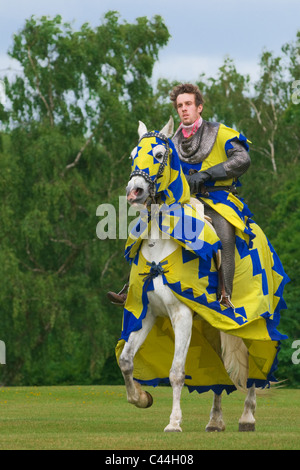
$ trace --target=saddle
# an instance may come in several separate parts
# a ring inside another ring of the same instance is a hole
[[[111,303],[123,307],[127,298],[127,294],[128,284],[126,283],[119,293],[117,293],[110,291],[106,294]],[[216,233],[216,232],[212,224],[212,221],[210,217],[204,214],[204,206],[202,202],[195,198],[191,198],[189,203],[193,206],[200,216],[202,220],[204,220],[207,225]],[[215,260],[216,265],[219,275],[219,283],[223,286],[223,284],[220,267],[221,267],[221,250],[218,250],[214,260]],[[225,290],[222,286],[222,291]]]

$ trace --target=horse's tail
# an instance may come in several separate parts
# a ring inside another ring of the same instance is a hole
[[[247,382],[249,370],[248,354],[248,350],[241,338],[230,335],[220,331],[221,339],[222,358],[226,370],[237,389],[246,392],[247,390]]]

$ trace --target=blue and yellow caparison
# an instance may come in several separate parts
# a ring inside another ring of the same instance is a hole
[[[129,235],[125,248],[125,257],[131,266],[131,270],[128,295],[124,309],[122,333],[116,348],[117,360],[131,332],[139,330],[147,313],[148,303],[148,292],[154,289],[153,276],[160,275],[176,297],[195,311],[191,341],[185,367],[186,378],[185,383],[191,392],[196,389],[199,393],[210,390],[220,393],[225,390],[229,393],[235,389],[220,357],[220,339],[219,330],[242,338],[249,351],[249,372],[248,387],[254,383],[259,387],[264,387],[276,380],[273,374],[277,366],[277,356],[281,341],[287,337],[278,331],[281,310],[287,308],[283,296],[284,286],[289,280],[274,249],[260,228],[252,219],[252,215],[243,201],[227,191],[219,191],[205,200],[232,223],[236,230],[235,275],[231,300],[235,308],[226,308],[217,301],[218,274],[215,262],[215,255],[222,246],[215,232],[190,203],[190,192],[179,157],[171,140],[154,131],[142,137],[138,144],[132,163],[132,174],[145,173],[152,184],[157,204],[161,207],[157,221],[161,233],[167,234],[178,243],[178,248],[160,263],[161,267],[153,270],[152,275],[147,276],[151,269],[151,264],[141,253],[141,245],[151,226],[151,213],[149,208],[142,213],[137,224]],[[138,382],[155,386],[162,382],[167,383],[174,352],[174,334],[169,318],[158,318],[147,338],[134,358],[134,377]],[[216,145],[230,146],[230,140],[240,138],[238,134],[233,135],[231,130],[222,129],[224,136],[222,142],[218,141]],[[166,148],[163,160],[155,157],[152,151],[158,144]]]

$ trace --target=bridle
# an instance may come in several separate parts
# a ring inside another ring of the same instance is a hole
[[[149,191],[151,199],[155,201],[156,193],[156,183],[159,178],[162,177],[164,169],[167,163],[169,154],[169,142],[167,138],[164,134],[151,131],[153,132],[148,132],[141,137],[138,143],[138,146],[142,139],[150,137],[157,137],[163,141],[166,145],[166,149],[163,158],[161,162],[157,173],[153,181],[150,176],[144,171],[139,169],[133,171],[130,175],[129,180],[135,176],[142,176],[146,181],[149,185]]]

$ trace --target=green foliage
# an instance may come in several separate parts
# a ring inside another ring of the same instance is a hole
[[[272,214],[268,222],[266,230],[267,235],[272,239],[272,243],[277,252],[280,253],[281,260],[290,279],[290,283],[286,286],[285,293],[285,300],[288,306],[288,310],[282,312],[281,319],[281,329],[288,334],[289,338],[284,343],[280,357],[280,371],[281,377],[287,379],[289,383],[296,384],[300,384],[300,367],[296,364],[291,364],[291,355],[295,351],[292,347],[293,342],[300,339],[300,310],[298,298],[299,288],[298,288],[300,253],[300,169],[296,166],[293,173],[289,175],[289,179],[285,181],[279,191],[273,196],[272,201],[274,209]]]
[[[1,382],[12,384],[101,383],[103,367],[112,355],[119,333],[121,322],[121,312],[113,308],[106,299],[106,291],[126,280],[129,271],[122,257],[124,240],[99,240],[96,236],[96,208],[103,202],[118,204],[118,196],[124,192],[130,165],[127,157],[136,143],[139,114],[152,95],[150,81],[152,70],[160,48],[167,42],[169,34],[161,18],[138,18],[135,24],[121,23],[116,12],[110,12],[105,16],[103,24],[92,30],[87,23],[79,31],[75,31],[58,16],[52,19],[44,17],[38,20],[33,17],[27,21],[23,30],[15,36],[10,55],[20,62],[25,74],[10,82],[6,78],[6,91],[11,104],[11,110],[6,120],[5,149],[0,155],[2,204],[0,209],[2,225],[0,250],[1,270],[1,336],[7,347],[7,365],[1,368]]]

